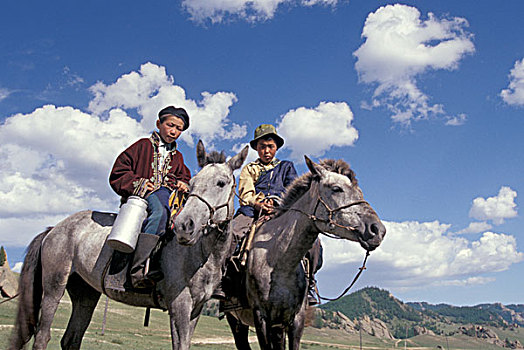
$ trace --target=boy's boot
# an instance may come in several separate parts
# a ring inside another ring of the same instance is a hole
[[[130,270],[131,281],[133,288],[149,288],[154,286],[156,282],[162,279],[163,275],[161,271],[151,269],[150,258],[151,255],[158,243],[160,236],[142,233],[139,235]]]
[[[222,280],[217,287],[214,290],[211,297],[214,299],[220,300],[224,300],[226,299],[226,295],[222,287]]]
[[[317,297],[318,293],[316,285],[316,281],[313,275],[310,279],[308,285],[308,297],[307,295],[308,301],[308,305],[313,306],[314,306],[320,303]]]
[[[318,304],[319,302],[317,298],[316,282],[314,272],[311,265],[311,261],[310,257],[303,257],[302,261],[304,268],[306,280],[308,281],[307,300],[309,306],[313,306]]]

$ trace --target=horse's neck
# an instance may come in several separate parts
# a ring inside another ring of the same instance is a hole
[[[278,266],[278,270],[289,270],[292,274],[296,269],[296,267],[310,248],[311,248],[319,233],[314,224],[305,214],[312,214],[315,209],[316,203],[316,188],[312,188],[301,197],[297,201],[291,208],[274,219],[269,221],[262,226],[265,231],[274,235],[275,244],[273,244],[269,253],[269,265]]]
[[[168,245],[164,248],[162,256],[164,268],[173,269],[175,274],[184,274],[186,270],[195,272],[205,266],[207,270],[220,269],[227,257],[232,238],[231,231],[229,226],[221,233],[215,229],[210,230],[210,232],[200,238],[198,242],[191,246],[185,246],[177,243],[175,239],[168,243]]]

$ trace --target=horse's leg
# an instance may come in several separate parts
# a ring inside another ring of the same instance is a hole
[[[54,315],[58,307],[60,300],[65,292],[70,266],[66,262],[66,267],[46,269],[44,263],[42,276],[43,284],[43,295],[41,307],[41,315],[40,322],[33,346],[33,350],[42,350],[46,349],[48,343],[51,338],[50,330]],[[61,262],[55,262],[56,265],[61,265]]]
[[[300,342],[303,334],[306,315],[306,303],[303,303],[302,307],[295,317],[291,327],[290,326],[288,331],[289,349],[291,350],[298,350],[300,347]]]
[[[17,315],[11,341],[10,350],[18,350],[23,349],[25,345],[35,333],[38,324],[42,298],[42,288],[40,256],[42,241],[52,228],[48,228],[47,230],[37,236],[30,244],[27,250],[19,280],[19,287],[18,292],[19,298]]]
[[[265,319],[263,318],[259,309],[255,309],[253,312],[254,320],[256,331],[257,337],[261,350],[271,350],[270,336],[271,332]]]
[[[67,286],[67,290],[72,302],[72,313],[65,333],[61,341],[61,345],[62,349],[75,350],[80,349],[82,339],[89,324],[101,294],[84,281],[79,275],[75,273],[69,279]]]
[[[271,347],[272,345],[271,349],[278,350],[285,350],[285,341],[284,328],[280,326],[278,327],[271,327],[268,331],[270,335]]]
[[[191,344],[191,340],[195,330],[198,323],[199,317],[200,319],[200,313],[199,316],[198,316],[190,321],[190,327],[188,337],[188,349],[189,349]]]
[[[242,323],[229,313],[226,313],[226,318],[233,334],[236,346],[238,350],[251,350],[249,343],[248,337],[249,333],[249,326],[247,326]]]
[[[188,291],[183,291],[177,296],[175,300],[170,303],[169,311],[170,319],[170,324],[172,340],[172,350],[187,350],[190,346],[191,329],[190,318],[192,310],[191,309],[193,302],[191,297]]]

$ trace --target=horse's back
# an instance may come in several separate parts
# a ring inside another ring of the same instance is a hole
[[[42,262],[49,262],[53,259],[65,266],[71,263],[71,272],[76,272],[88,283],[97,290],[101,291],[102,281],[102,275],[112,254],[112,249],[105,244],[106,238],[110,231],[113,222],[116,215],[109,213],[103,213],[89,210],[85,210],[74,214],[59,222],[49,233],[42,244]]]

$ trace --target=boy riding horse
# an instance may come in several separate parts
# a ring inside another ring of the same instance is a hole
[[[150,268],[146,272],[146,262],[157,245],[160,238],[165,233],[170,216],[169,199],[171,192],[175,190],[183,192],[188,192],[188,184],[191,177],[190,171],[184,163],[183,155],[177,149],[176,139],[189,127],[189,116],[183,108],[168,106],[159,111],[156,123],[158,131],[153,132],[149,138],[142,138],[130,146],[117,157],[109,177],[109,182],[114,191],[122,197],[120,202],[125,203],[129,196],[138,196],[145,199],[148,203],[147,218],[144,222],[130,268],[131,282],[134,288],[144,288],[151,287],[157,281],[163,278],[161,271]]]
[[[285,140],[278,135],[274,126],[269,124],[262,124],[255,129],[254,138],[250,143],[251,147],[257,151],[259,158],[243,167],[239,179],[239,195],[240,207],[233,220],[234,245],[238,244],[251,228],[253,221],[261,217],[271,215],[274,211],[274,203],[271,197],[281,197],[287,187],[298,176],[293,163],[287,160],[280,160],[275,157],[277,150],[283,146]],[[313,249],[315,253],[310,257],[312,267],[310,270],[311,282],[314,281],[313,273],[321,266],[321,248],[320,243],[317,239]],[[318,302],[311,292],[308,298],[310,305]],[[219,288],[213,295],[218,298],[224,297],[223,292]]]

